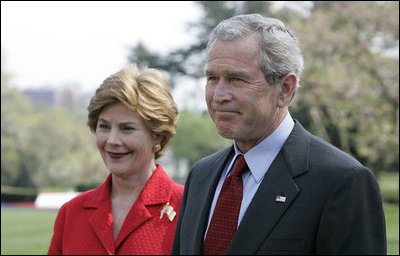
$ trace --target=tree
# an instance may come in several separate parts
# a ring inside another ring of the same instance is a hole
[[[209,33],[218,22],[235,14],[258,13],[280,19],[290,26],[299,39],[305,61],[305,66],[301,80],[302,87],[298,91],[289,109],[294,117],[300,120],[307,129],[357,158],[376,173],[383,171],[399,171],[398,148],[399,124],[399,65],[398,54],[399,32],[399,2],[339,2],[335,1],[323,2],[316,1],[305,16],[287,7],[273,12],[270,2],[258,1],[201,1],[197,2],[205,15],[196,24],[190,24],[190,28],[198,31],[197,42],[187,47],[175,50],[164,56],[158,56],[154,66],[168,72],[172,65],[171,73],[175,74],[175,70],[179,70],[179,74],[199,79],[203,77],[204,63],[204,51]],[[182,60],[165,65],[169,59],[175,58]],[[394,57],[387,54],[396,48]]]
[[[28,149],[31,156],[31,164],[33,165],[34,181],[39,186],[57,186],[74,187],[82,183],[98,184],[105,179],[107,172],[105,167],[102,163],[100,155],[97,150],[94,141],[94,136],[90,133],[89,129],[85,124],[85,119],[78,119],[74,117],[73,113],[64,108],[45,108],[35,113],[35,124],[31,131],[34,136],[31,136],[28,141],[29,148]]]
[[[146,66],[156,68],[166,72],[172,89],[177,86],[178,78],[187,77],[195,80],[204,79],[204,51],[206,47],[209,31],[220,21],[240,12],[246,12],[251,13],[255,11],[268,11],[271,5],[267,2],[253,1],[248,2],[244,1],[239,2],[233,1],[200,1],[196,2],[203,10],[205,17],[192,24],[188,24],[188,29],[197,31],[197,42],[186,47],[174,50],[164,56],[149,51],[142,43],[138,43],[131,51],[128,57],[128,62],[134,62],[142,66]],[[220,149],[230,142],[218,135],[214,125],[208,115],[192,112],[188,110],[184,110],[180,115],[176,134],[171,143],[171,148],[174,153],[175,157],[182,159],[188,159],[190,166],[197,160]]]
[[[305,67],[301,81],[302,86],[296,96],[291,108],[293,115],[300,119],[307,129],[354,156],[376,173],[383,171],[397,171],[399,167],[398,157],[399,101],[398,83],[399,79],[399,67],[398,56],[388,57],[384,54],[387,50],[398,45],[399,20],[398,3],[392,2],[379,3],[375,2],[317,2],[309,17],[292,19],[290,23],[300,40],[305,60]]]
[[[103,164],[94,142],[94,136],[90,134],[89,128],[85,126],[86,119],[82,119],[82,114],[74,113],[65,108],[38,106],[32,103],[29,99],[24,97],[18,90],[12,87],[9,74],[3,70],[2,65],[1,108],[1,185],[38,188],[45,186],[59,186],[74,187],[82,183],[98,184],[104,180],[108,172]]]
[[[2,66],[1,75],[1,151],[2,160],[1,163],[1,180],[2,184],[7,185],[30,187],[36,187],[32,180],[32,168],[27,151],[27,146],[26,142],[30,136],[29,132],[32,126],[30,122],[31,121],[32,107],[28,99],[24,98],[17,90],[11,88],[10,83],[10,75],[4,71]]]
[[[164,56],[151,52],[140,42],[136,46],[132,48],[127,61],[137,63],[142,66],[146,66],[156,68],[165,71],[173,78],[177,76],[188,76],[193,79],[203,78],[204,62],[204,50],[206,47],[209,33],[217,23],[238,13],[269,12],[271,5],[269,2],[259,1],[198,1],[197,3],[203,11],[204,15],[198,22],[188,24],[188,29],[197,31],[197,42],[186,47],[174,50]],[[172,89],[176,83],[172,83]]]
[[[223,138],[218,134],[212,121],[208,114],[205,113],[200,115],[197,113],[192,112],[188,110],[183,110],[180,114],[177,126],[176,134],[171,141],[170,146],[173,151],[175,156],[180,159],[189,159],[189,166],[193,165],[195,161],[212,153],[213,153],[232,142]]]

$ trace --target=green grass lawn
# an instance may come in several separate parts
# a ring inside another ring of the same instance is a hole
[[[387,241],[388,246],[387,249],[387,254],[390,255],[399,255],[399,205],[397,204],[385,204],[384,206],[386,223]]]
[[[1,208],[1,254],[3,255],[7,254],[20,255],[47,254],[48,249],[53,232],[53,227],[57,212],[58,211],[39,210],[20,208]],[[388,251],[388,255],[399,255],[399,204],[385,204],[385,210],[387,231]]]
[[[38,210],[23,208],[1,208],[1,254],[3,255],[7,254],[20,255],[43,255],[47,254],[53,232],[54,223],[57,213],[55,210]]]

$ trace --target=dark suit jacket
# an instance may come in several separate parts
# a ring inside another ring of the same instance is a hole
[[[353,158],[338,149],[309,133],[295,119],[295,126],[283,147],[271,165],[244,216],[228,250],[228,254],[386,254],[386,235],[384,214],[379,186],[373,173]],[[234,154],[233,145],[198,161],[193,167],[187,179],[173,245],[172,254],[202,254],[203,241],[208,219],[210,207],[218,181],[225,166]],[[287,197],[285,202],[276,202],[278,194]]]

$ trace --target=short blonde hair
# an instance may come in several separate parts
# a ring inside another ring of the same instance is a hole
[[[103,109],[111,104],[118,103],[122,103],[129,109],[136,112],[144,121],[151,131],[154,137],[161,137],[161,150],[155,153],[155,159],[160,158],[165,152],[169,141],[175,134],[178,112],[176,104],[173,100],[168,82],[165,77],[160,71],[150,68],[146,68],[139,70],[136,64],[129,64],[128,67],[110,76],[104,80],[91,99],[87,108],[89,112],[87,124],[92,132],[95,133],[99,116]]]

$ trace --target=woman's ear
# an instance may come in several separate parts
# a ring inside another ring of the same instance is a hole
[[[283,77],[280,82],[280,97],[278,100],[278,107],[282,108],[288,106],[295,92],[296,88],[297,79],[296,75],[292,73],[289,73]]]
[[[161,142],[162,142],[164,137],[160,135],[155,135],[154,138],[154,144],[161,144]]]

